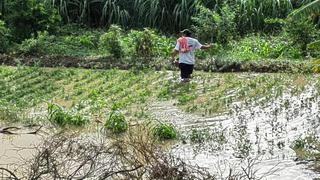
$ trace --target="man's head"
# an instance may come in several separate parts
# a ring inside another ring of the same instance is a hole
[[[181,31],[181,34],[186,37],[190,37],[192,34],[192,33],[189,29],[185,29]]]

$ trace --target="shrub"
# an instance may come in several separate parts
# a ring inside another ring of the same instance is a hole
[[[308,43],[307,49],[311,56],[316,58],[320,58],[320,39],[319,39],[315,41],[309,44]]]
[[[48,32],[46,31],[42,32],[38,32],[38,36],[36,38],[35,36],[29,39],[24,40],[19,46],[18,48],[18,52],[19,54],[28,55],[38,55],[46,53],[46,48],[50,47],[49,45],[50,41],[55,37],[53,36],[49,36]]]
[[[36,34],[40,31],[47,31],[51,32],[55,30],[59,23],[60,23],[61,19],[56,10],[56,9],[46,5],[45,3],[38,0],[11,0],[6,2],[6,9],[7,9],[3,15],[4,20],[12,30],[13,38],[18,42],[20,42],[27,38],[31,38],[32,34]]]
[[[286,37],[288,37],[289,40],[291,44],[291,46],[296,47],[301,51],[303,56],[307,56],[307,45],[315,40],[319,37],[319,32],[316,28],[316,25],[315,25],[311,22],[307,20],[299,20],[295,21],[288,21],[286,24],[284,29]]]
[[[294,141],[292,145],[290,147],[295,151],[298,158],[301,159],[318,159],[320,155],[320,144],[319,137],[318,137],[314,135],[309,135],[305,137],[304,138],[300,137]]]
[[[63,127],[67,125],[80,126],[82,126],[88,123],[89,120],[81,115],[77,113],[68,112],[61,107],[55,104],[49,104],[48,107],[49,121]]]
[[[207,41],[208,40],[212,41],[217,38],[215,38],[216,34],[215,30],[216,26],[215,19],[220,16],[215,12],[203,6],[199,5],[198,7],[197,5],[198,12],[193,18],[192,16],[193,25],[194,23],[193,28],[195,32],[199,39]]]
[[[0,20],[0,53],[5,53],[9,47],[9,31],[6,27],[4,22]]]
[[[220,10],[220,13],[217,12],[209,9],[203,6],[197,6],[198,12],[192,19],[194,23],[193,29],[194,29],[197,35],[202,40],[209,41],[213,42],[213,41],[225,44],[231,40],[236,36],[236,31],[235,14],[230,7],[226,4],[224,4]]]
[[[142,31],[134,30],[130,31],[130,32],[125,40],[126,44],[128,47],[128,54],[134,57],[150,58],[156,55],[156,50],[155,45],[158,40],[157,39],[157,34],[153,31],[149,29],[146,28]]]
[[[79,43],[84,46],[89,47],[93,47],[94,45],[93,41],[93,37],[91,36],[85,35],[83,35],[79,37]]]
[[[123,55],[123,48],[121,45],[121,41],[120,41],[122,37],[122,30],[119,26],[113,25],[109,28],[109,29],[107,33],[103,34],[100,38],[99,43],[100,50],[107,50],[113,57],[117,58],[121,58]]]
[[[154,136],[160,139],[161,140],[167,140],[176,139],[177,137],[177,132],[173,125],[169,124],[166,124],[162,123],[153,128],[153,132]]]
[[[154,34],[156,35],[155,37],[156,39],[154,41],[154,55],[160,57],[171,57],[172,49],[175,42],[175,39],[162,35]]]
[[[123,38],[124,45],[125,45],[127,50],[126,54],[135,58],[143,58],[142,63],[149,63],[149,62],[145,60],[149,60],[154,57],[170,57],[175,39],[159,34],[156,31],[146,28],[143,31],[133,30],[130,31],[127,36]]]
[[[125,132],[128,128],[128,124],[126,120],[124,115],[119,111],[112,111],[109,116],[105,123],[105,127],[110,130],[114,133],[117,134]]]

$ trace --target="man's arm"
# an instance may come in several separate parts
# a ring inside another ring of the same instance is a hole
[[[200,49],[203,50],[207,50],[211,48],[213,46],[210,44],[208,45],[202,45]]]
[[[207,50],[211,48],[212,46],[212,44],[207,45],[203,45],[197,40],[196,39],[195,48],[196,49]]]
[[[179,51],[175,49],[174,49],[172,53],[172,60],[175,60],[175,58],[179,53]]]

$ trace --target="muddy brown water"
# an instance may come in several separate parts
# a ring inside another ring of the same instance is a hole
[[[13,172],[19,177],[24,177],[25,175],[24,171],[24,167],[28,167],[26,165],[28,161],[29,161],[33,158],[36,153],[36,147],[39,146],[43,138],[41,136],[37,135],[30,134],[16,135],[8,135],[0,134],[0,167],[9,169],[9,170]],[[9,177],[9,174],[3,171],[1,172],[0,170],[0,179],[4,178]]]

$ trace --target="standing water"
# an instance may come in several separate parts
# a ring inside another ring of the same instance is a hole
[[[309,136],[313,136],[318,137],[320,133],[320,119],[319,114],[320,100],[317,92],[314,86],[306,88],[304,92],[297,96],[291,95],[293,93],[288,92],[283,96],[271,99],[261,99],[257,102],[243,103],[233,103],[229,113],[209,118],[186,113],[173,106],[174,102],[163,102],[152,105],[151,110],[155,118],[173,123],[177,126],[185,137],[184,143],[176,145],[172,150],[175,155],[195,165],[206,168],[211,172],[218,175],[218,179],[226,179],[233,175],[242,174],[245,179],[286,179],[290,180],[295,179],[312,179],[320,177],[315,171],[311,170],[310,165],[307,161],[298,161],[295,152],[292,148],[295,140]]]

